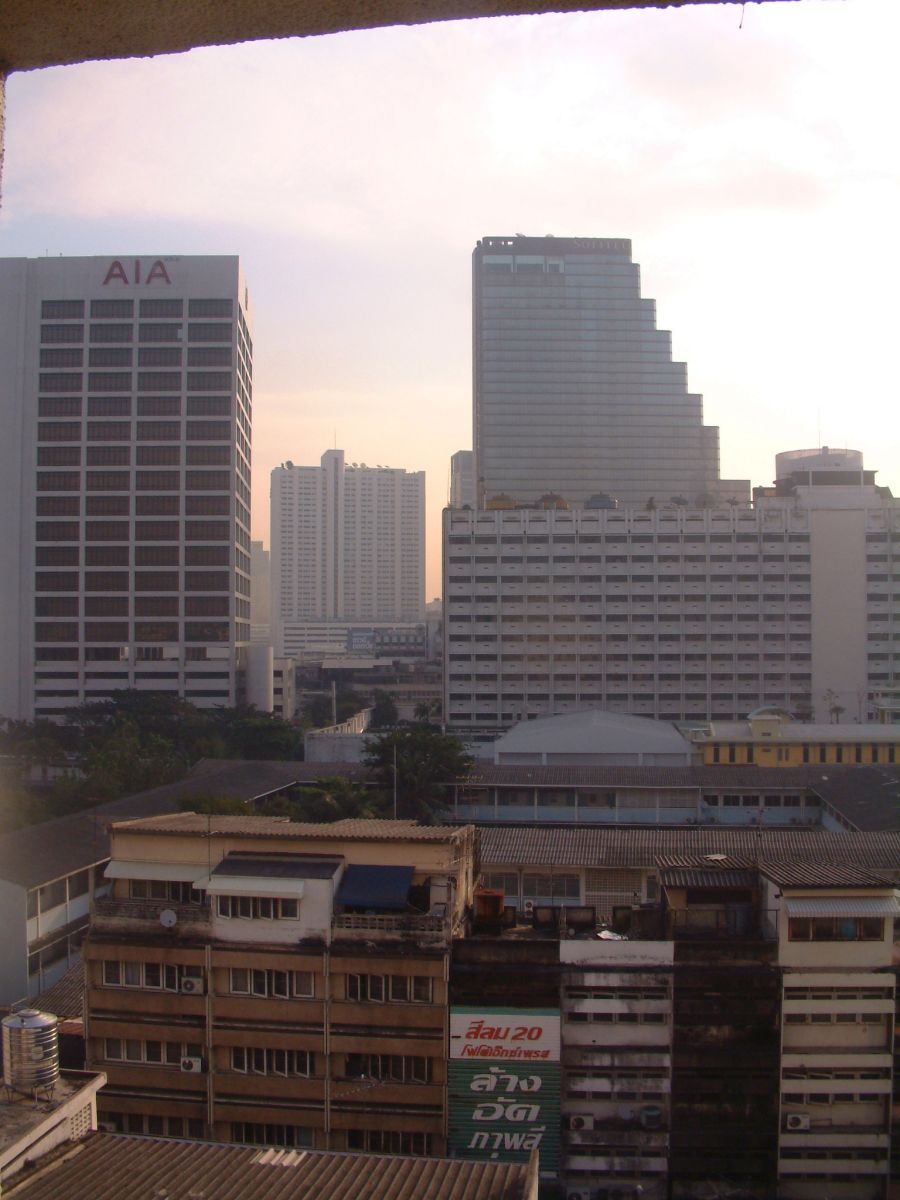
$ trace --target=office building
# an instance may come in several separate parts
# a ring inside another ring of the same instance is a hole
[[[476,506],[483,509],[495,496],[532,504],[549,492],[571,505],[619,506],[669,503],[703,505],[718,497],[745,500],[750,492],[746,481],[720,481],[718,428],[703,425],[701,396],[688,392],[686,364],[672,361],[671,334],[656,327],[655,302],[641,295],[639,266],[632,262],[629,239],[513,236],[482,238],[473,254],[474,452]]]
[[[0,714],[6,717],[64,718],[67,709],[126,687],[175,693],[201,706],[236,704],[240,696],[243,647],[249,640],[250,467],[252,355],[247,292],[237,257],[85,258],[8,259],[0,263],[0,403],[5,433],[0,452],[0,477],[8,528],[0,553],[6,633],[0,651]]]
[[[444,510],[444,718],[454,729],[506,728],[523,718],[593,708],[673,720],[739,721],[762,704],[775,705],[819,722],[873,720],[881,693],[896,686],[900,665],[900,505],[853,451],[814,451],[779,455],[777,485],[756,490],[753,508],[661,506],[654,510]]]
[[[277,818],[178,815],[114,825],[107,877],[114,881],[111,897],[95,902],[92,928],[85,947],[88,1062],[103,1063],[109,1082],[101,1098],[102,1121],[121,1131],[290,1147],[421,1155],[445,1154],[447,975],[451,938],[460,933],[473,894],[474,828],[418,826],[414,822],[349,820],[327,825],[296,824]]]
[[[476,508],[474,478],[474,452],[469,450],[459,450],[451,456],[450,475],[449,508]]]
[[[271,514],[272,615],[280,653],[299,654],[306,626],[334,623],[349,625],[416,623],[424,621],[425,501],[425,474],[382,466],[346,465],[343,450],[326,450],[318,467],[298,467],[289,461],[271,472]]]

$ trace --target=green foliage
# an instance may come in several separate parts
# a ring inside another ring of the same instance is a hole
[[[81,705],[68,713],[66,723],[9,721],[0,732],[0,752],[13,762],[18,783],[19,799],[0,818],[14,824],[39,821],[178,780],[202,757],[281,760],[302,758],[302,734],[298,729],[277,717],[249,707],[202,710],[177,696],[124,689],[106,701]]]
[[[367,740],[365,761],[377,786],[389,797],[393,797],[396,774],[397,815],[401,818],[416,819],[430,824],[442,809],[446,798],[446,785],[467,772],[473,763],[457,737],[440,732],[436,727],[424,724],[413,724]]]
[[[371,789],[345,778],[335,778],[313,786],[296,787],[289,796],[271,797],[250,807],[247,802],[230,797],[211,794],[186,797],[180,804],[181,810],[221,815],[240,815],[283,816],[297,822],[328,823],[344,819],[386,816],[383,799]]]
[[[380,689],[376,689],[373,694],[372,713],[370,727],[374,729],[381,729],[396,725],[399,719],[397,706],[392,696]]]

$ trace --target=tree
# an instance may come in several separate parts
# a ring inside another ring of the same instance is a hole
[[[380,689],[376,689],[373,694],[373,701],[370,728],[381,729],[395,726],[399,720],[397,706],[392,696]]]
[[[429,725],[437,723],[441,717],[442,707],[441,701],[437,697],[427,701],[422,701],[415,706],[414,713],[415,722]]]
[[[443,733],[429,725],[419,724],[391,731],[367,740],[365,760],[374,782],[392,799],[396,783],[397,816],[431,823],[444,805],[447,786],[470,770],[472,760],[457,737]]]

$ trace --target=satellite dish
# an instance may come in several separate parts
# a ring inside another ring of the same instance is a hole
[[[177,914],[172,908],[167,908],[162,910],[159,917],[160,923],[164,928],[173,928],[177,923]]]

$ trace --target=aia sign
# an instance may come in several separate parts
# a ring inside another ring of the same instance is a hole
[[[147,271],[143,270],[144,265],[140,259],[135,259],[130,267],[130,278],[129,274],[129,264],[120,260],[115,260],[110,264],[103,281],[104,286],[114,281],[119,281],[127,285],[144,283],[149,285],[155,281],[160,281],[172,285],[165,265],[161,259],[154,260]]]

